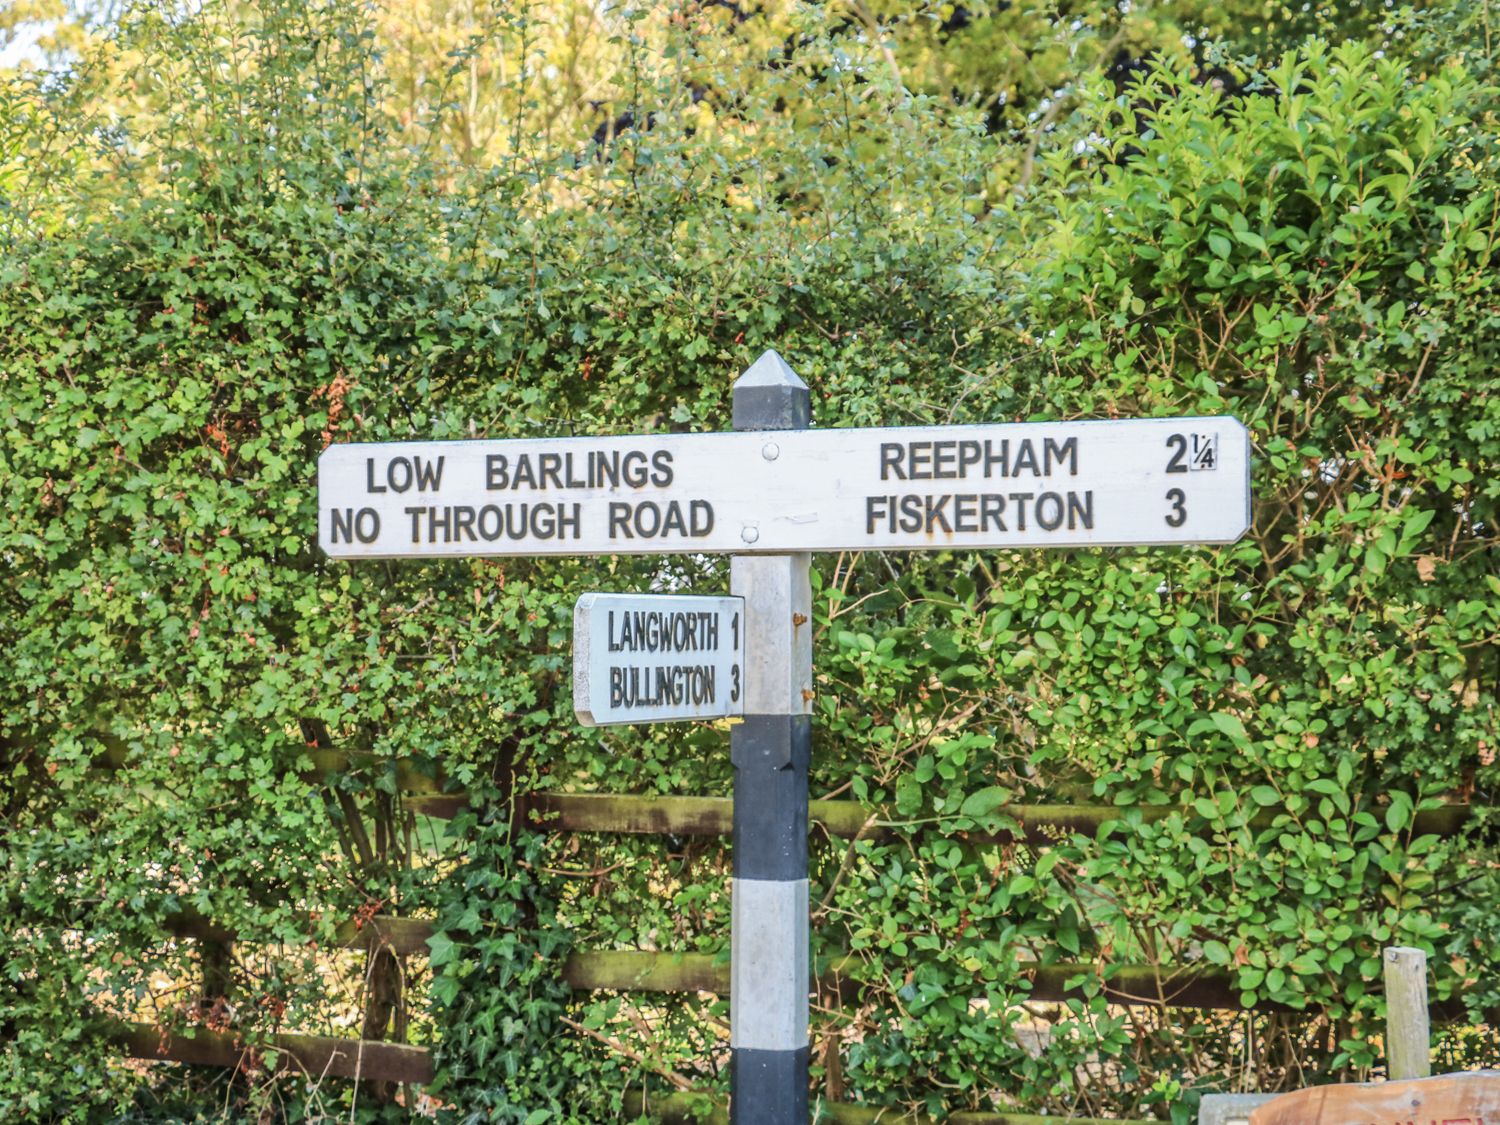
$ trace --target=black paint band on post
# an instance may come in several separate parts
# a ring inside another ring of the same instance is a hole
[[[731,1056],[731,1088],[736,1091],[755,1089],[759,1098],[753,1115],[734,1112],[733,1121],[751,1125],[806,1125],[810,1113],[807,1082],[810,1054],[808,1045],[799,1049],[790,1051],[772,1051],[748,1049],[734,1049]]]
[[[802,880],[808,876],[808,768],[810,759],[811,721],[809,716],[755,716],[747,716],[732,729],[731,754],[734,766],[733,869],[735,878],[765,880]]]

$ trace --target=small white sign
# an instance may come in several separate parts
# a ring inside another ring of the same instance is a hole
[[[1250,441],[1244,426],[1230,416],[989,425],[335,445],[319,461],[320,545],[338,558],[918,550],[1232,543],[1248,529]]]
[[[744,714],[744,598],[586,593],[576,601],[574,613],[574,711],[584,726],[708,719]]]

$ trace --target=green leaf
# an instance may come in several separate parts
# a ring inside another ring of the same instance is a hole
[[[1413,803],[1411,798],[1407,793],[1398,790],[1391,794],[1391,800],[1385,814],[1385,822],[1388,829],[1391,833],[1399,833],[1403,831],[1412,823],[1413,815]]]
[[[968,795],[964,800],[959,811],[960,815],[975,818],[986,816],[1009,801],[1013,791],[1000,786],[989,786]]]
[[[429,947],[429,964],[435,968],[447,963],[453,959],[457,948],[456,944],[443,932],[438,932],[429,937],[426,942]]]
[[[457,976],[439,975],[434,977],[428,987],[433,998],[443,1005],[452,1005],[461,991],[462,985]]]
[[[1263,237],[1249,230],[1236,232],[1235,236],[1238,241],[1262,253],[1268,252],[1268,247]]]
[[[1249,738],[1242,721],[1237,716],[1221,711],[1211,712],[1210,718],[1216,728],[1238,744],[1244,744],[1249,742]]]
[[[895,789],[896,805],[898,814],[902,816],[911,816],[919,810],[922,804],[922,788],[919,782],[910,773],[898,778]]]

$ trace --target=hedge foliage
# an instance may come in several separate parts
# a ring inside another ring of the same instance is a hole
[[[599,146],[548,148],[524,65],[514,71],[514,144],[504,159],[471,165],[389,115],[380,43],[358,6],[264,1],[135,12],[67,73],[12,81],[0,106],[6,251],[0,259],[0,558],[2,891],[0,1104],[11,1121],[408,1119],[413,1096],[337,1082],[123,1065],[109,1020],[390,1037],[435,1047],[441,1121],[622,1121],[627,1087],[725,1089],[725,1004],[569,993],[556,974],[569,948],[727,950],[727,843],[510,834],[507,790],[728,794],[727,735],[715,726],[586,731],[572,721],[567,674],[572,600],[585,589],[726,588],[725,560],[697,558],[331,563],[316,550],[315,463],[328,442],[726,429],[732,379],[772,346],[813,386],[818,426],[1234,413],[1254,436],[1254,530],[1227,549],[834,555],[816,560],[815,793],[866,800],[906,827],[896,842],[814,843],[815,954],[854,954],[858,997],[820,995],[813,1040],[816,1077],[833,1098],[942,1113],[996,1105],[1189,1121],[1201,1091],[1363,1075],[1381,1065],[1378,949],[1408,943],[1432,954],[1435,999],[1461,995],[1477,1019],[1500,1002],[1494,801],[1500,677],[1500,580],[1496,96],[1472,12],[1436,9],[1341,44],[1280,42],[1274,58],[1234,62],[1244,87],[1208,80],[1181,51],[1078,82],[1035,145],[987,127],[984,107],[901,87],[877,37],[823,9],[785,7],[714,34],[642,13],[611,45],[634,121]],[[1222,1015],[1111,1008],[1099,992],[1121,965],[1229,969],[1246,1005],[1272,1000],[1288,1012]],[[431,955],[402,963],[330,951],[336,924],[375,911],[437,919]],[[969,843],[1036,802],[1114,807],[1101,828],[1034,849]],[[493,799],[450,824],[410,815],[395,784],[398,759]],[[1078,962],[1086,999],[1029,1005],[1020,962]],[[168,927],[187,908],[239,932],[227,968]],[[1481,807],[1456,838],[1417,833],[1416,813],[1452,802]],[[1035,164],[1023,191],[997,190],[996,168]],[[1459,1061],[1494,1061],[1486,1039],[1452,1037]],[[534,11],[502,28],[524,45]],[[326,749],[368,752],[330,770]]]

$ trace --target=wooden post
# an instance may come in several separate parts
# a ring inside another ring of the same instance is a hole
[[[731,592],[745,599],[745,715],[731,730],[731,758],[734,769],[730,1019],[731,1025],[731,1125],[807,1125],[809,1054],[808,771],[810,762],[812,677],[810,554],[737,554],[731,560]],[[760,456],[774,462],[781,454],[777,431],[804,429],[810,424],[809,388],[770,350],[735,382],[732,415],[736,430],[766,432]],[[748,550],[759,540],[759,525],[745,524],[740,535]]]
[[[1387,1009],[1386,1049],[1388,1079],[1403,1080],[1429,1077],[1431,1073],[1426,954],[1417,948],[1391,947],[1384,950],[1383,972]]]
[[[200,1022],[211,1030],[222,1031],[229,1027],[230,1022],[228,1005],[233,989],[233,942],[226,940],[201,940],[198,945],[202,969],[202,991],[198,1002]]]

